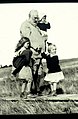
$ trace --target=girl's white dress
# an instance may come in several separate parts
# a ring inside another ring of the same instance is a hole
[[[31,82],[32,78],[32,72],[30,67],[28,66],[24,67],[26,66],[23,66],[19,73],[17,75],[18,78],[21,79],[26,79],[26,81],[29,81],[30,80]]]
[[[49,73],[47,74],[44,79],[45,81],[54,82],[59,82],[59,81],[64,79],[64,76],[62,71],[59,72],[51,73]]]
[[[64,75],[61,69],[59,64],[59,60],[57,55],[51,55],[53,56],[49,55],[46,55],[44,52],[43,57],[44,59],[45,57],[47,64],[48,72],[45,77],[44,80],[50,82],[59,82],[59,81],[64,79]]]

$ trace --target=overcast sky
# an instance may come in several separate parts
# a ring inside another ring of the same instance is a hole
[[[37,9],[39,13],[40,17],[42,14],[46,14],[47,16],[47,21],[49,21],[51,25],[51,29],[49,30],[48,31],[48,40],[56,44],[57,48],[57,53],[59,57],[59,59],[63,59],[76,58],[78,57],[78,3],[14,3],[16,4],[11,3],[9,4],[0,4],[0,64],[3,65],[7,65],[12,64],[12,60],[14,55],[14,50],[17,43],[20,38],[20,35],[19,30],[22,23],[24,21],[27,19],[28,19],[28,15],[29,11],[33,9]]]

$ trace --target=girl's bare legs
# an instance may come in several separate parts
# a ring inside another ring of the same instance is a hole
[[[27,84],[26,80],[24,80],[21,88],[21,93],[20,97],[25,97],[26,96],[27,98],[27,93],[26,95],[24,94],[27,86]]]
[[[55,81],[53,84],[53,96],[56,96],[56,92],[57,84]]]
[[[56,89],[57,83],[55,81],[53,84],[53,90],[56,91]]]
[[[52,93],[53,91],[53,84],[50,84],[51,90]]]
[[[31,81],[28,81],[26,89],[27,94],[30,94],[31,90],[30,92],[31,86]]]
[[[57,83],[55,82],[51,83],[50,82],[51,92],[50,94],[54,96],[56,96],[56,91]]]
[[[26,86],[27,85],[26,82],[22,84],[21,92],[23,92],[21,93],[25,92]]]

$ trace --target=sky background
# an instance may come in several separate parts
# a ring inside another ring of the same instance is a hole
[[[48,41],[52,42],[52,43],[56,44],[57,48],[57,53],[59,57],[59,59],[65,59],[74,58],[78,58],[78,3],[14,3],[16,4],[11,3],[9,4],[0,4],[0,65],[8,65],[12,64],[12,61],[14,54],[15,47],[17,43],[20,38],[20,32],[19,30],[22,23],[27,19],[28,19],[28,14],[30,10],[34,9],[38,10],[40,18],[43,14],[45,14],[47,15],[47,21],[49,21],[51,25],[51,29],[48,30]]]

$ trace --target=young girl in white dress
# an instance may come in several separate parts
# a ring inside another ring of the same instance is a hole
[[[64,76],[59,64],[59,60],[57,55],[56,54],[56,45],[55,45],[51,43],[48,45],[48,54],[42,53],[42,57],[46,59],[47,66],[48,70],[48,72],[45,77],[44,80],[49,82],[49,83],[51,87],[51,94],[54,96],[56,96],[56,92],[57,84],[59,81],[64,79]]]

